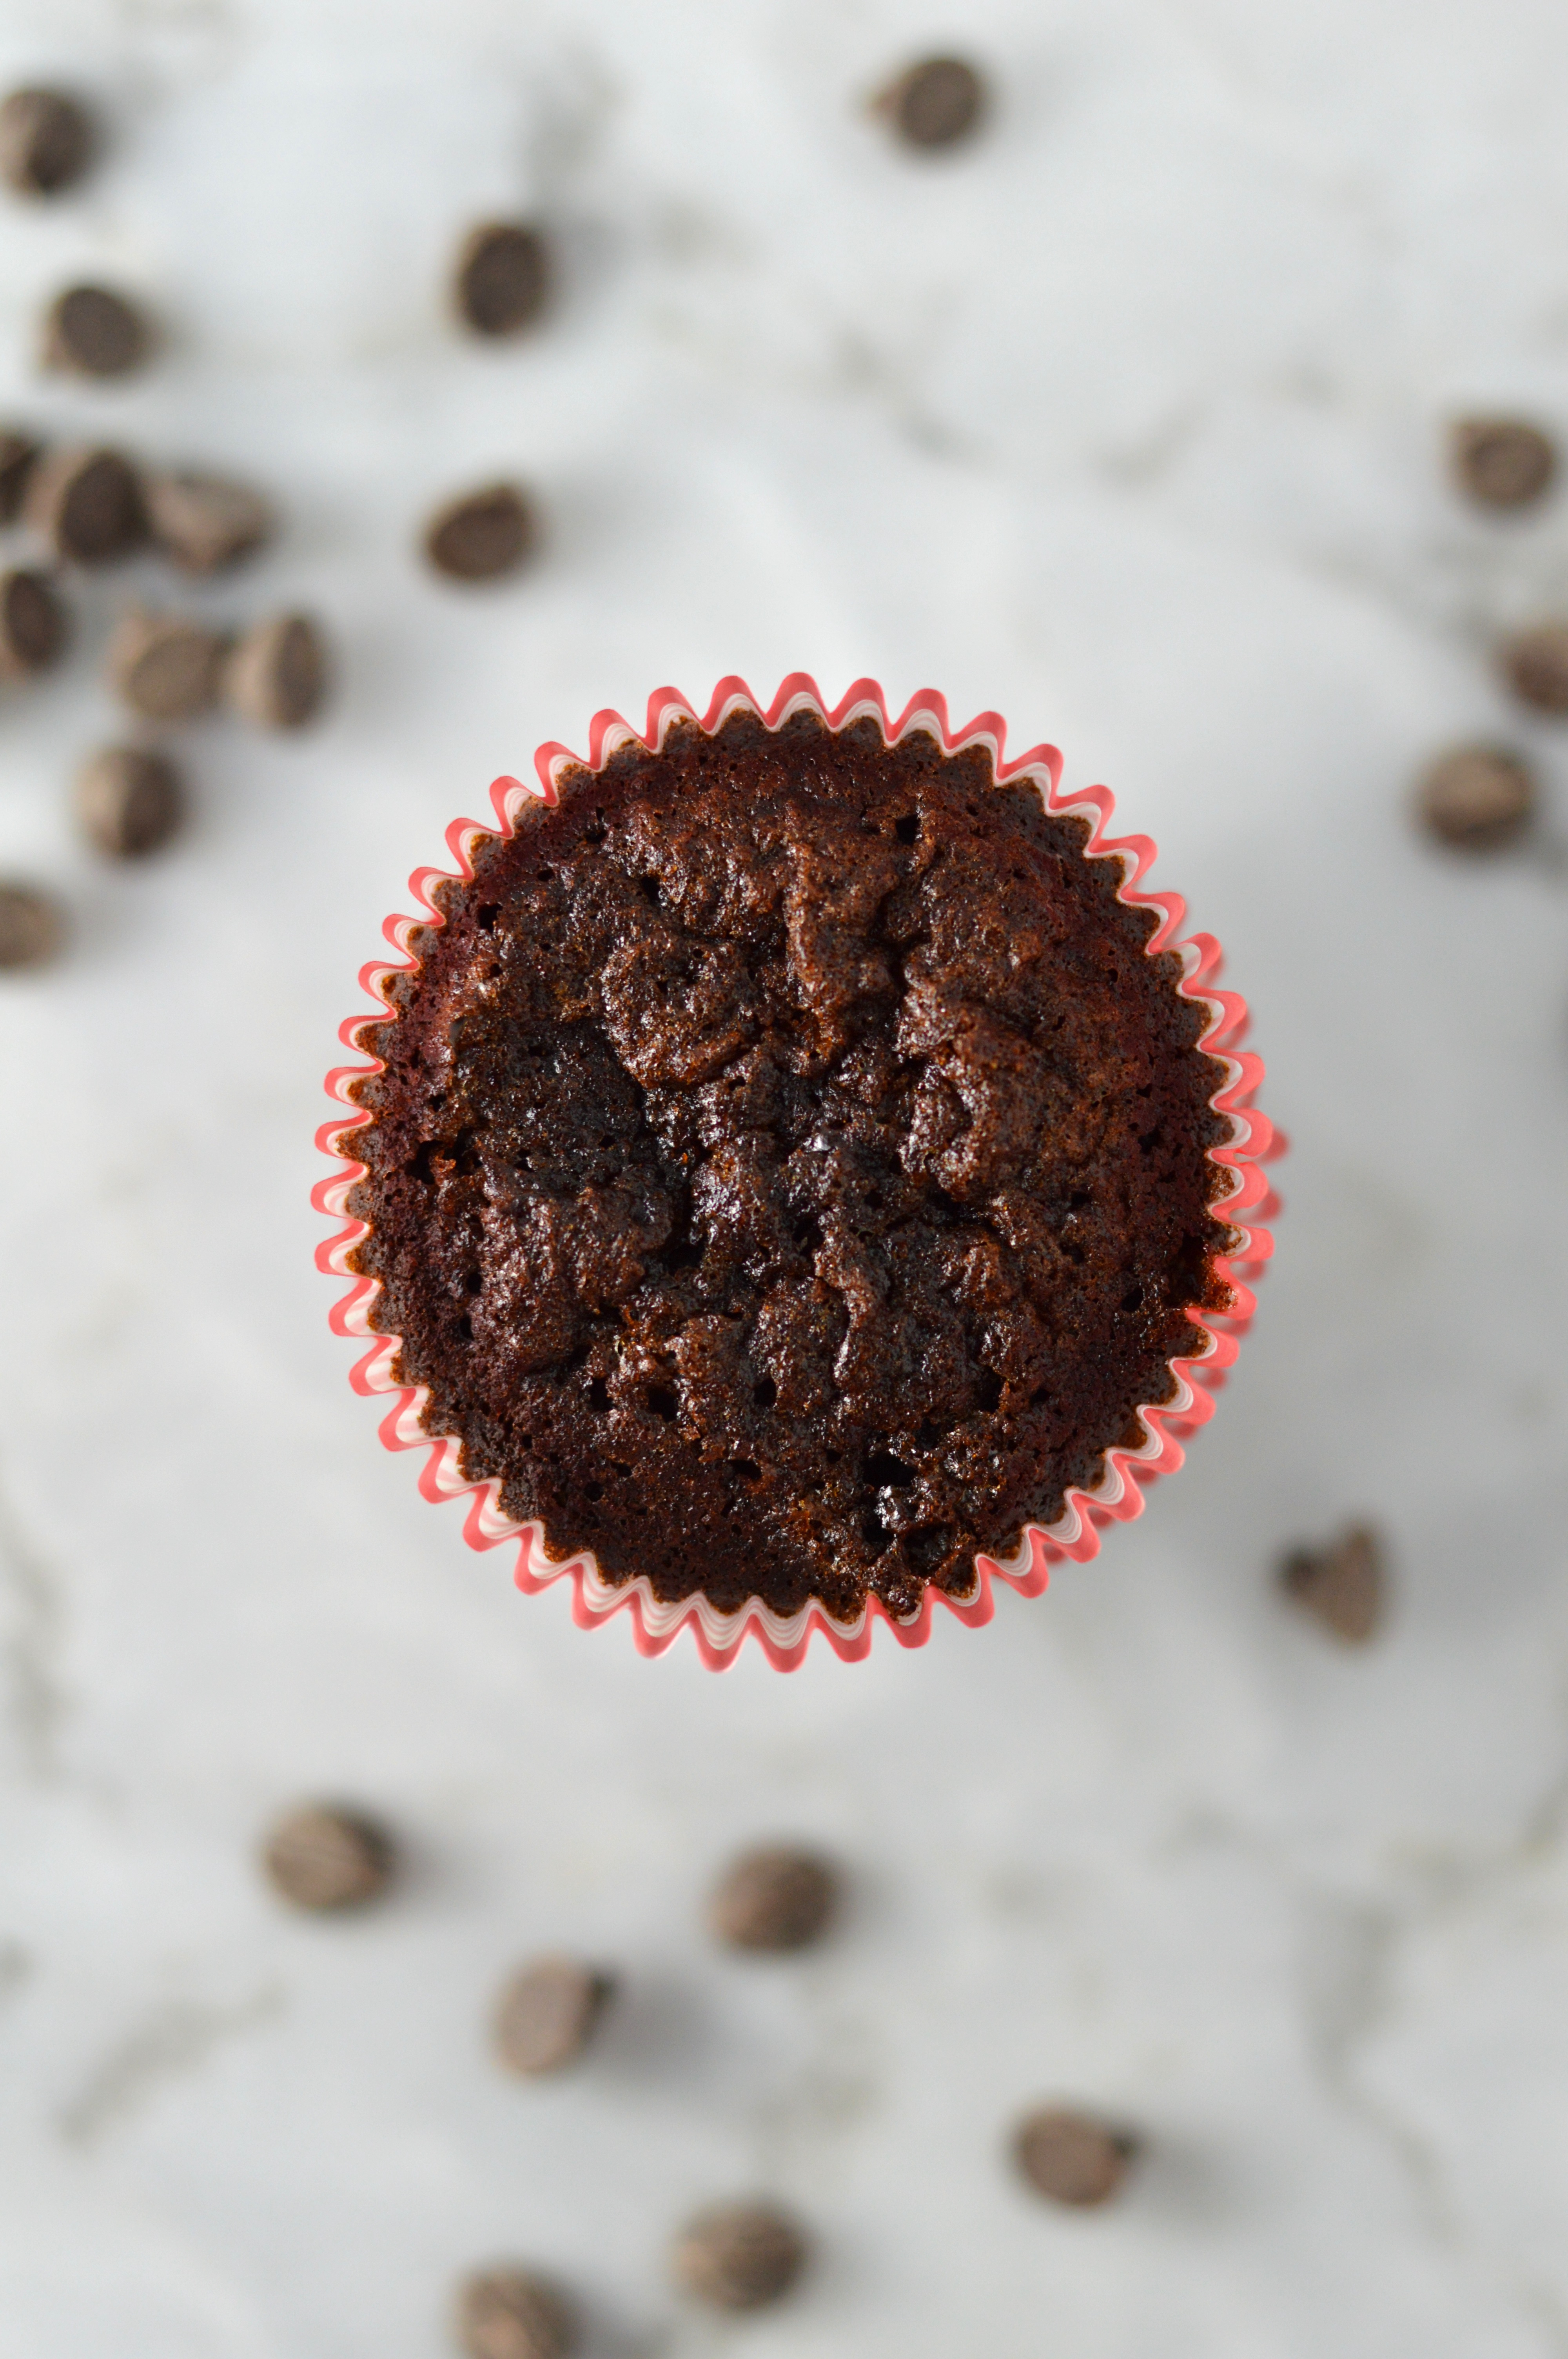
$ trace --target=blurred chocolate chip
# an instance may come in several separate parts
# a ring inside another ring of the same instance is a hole
[[[62,653],[69,633],[69,615],[47,576],[27,569],[14,569],[0,574],[0,674],[15,678],[27,677],[50,668]]]
[[[381,1897],[390,1880],[396,1854],[387,1832],[357,1811],[335,1806],[308,1805],[291,1811],[274,1827],[265,1841],[262,1860],[269,1879],[280,1896],[303,1909],[327,1911],[359,1908]]]
[[[438,511],[426,527],[425,549],[429,563],[438,571],[454,580],[473,582],[492,580],[514,571],[526,555],[533,535],[532,513],[524,495],[512,484],[497,483],[459,498]]]
[[[1465,851],[1490,851],[1514,841],[1524,830],[1534,812],[1537,791],[1533,774],[1522,759],[1502,748],[1479,745],[1456,747],[1433,762],[1417,787],[1416,811],[1427,831],[1445,843]]]
[[[512,335],[531,322],[542,311],[549,288],[548,248],[539,230],[526,223],[486,223],[471,230],[461,249],[454,276],[454,296],[461,318],[475,332],[492,339]]]
[[[76,780],[76,809],[82,830],[97,849],[114,858],[138,857],[162,846],[176,832],[183,816],[184,798],[178,774],[173,763],[160,752],[128,746],[109,746],[97,751],[83,766]]]
[[[65,927],[63,911],[51,896],[17,880],[0,879],[0,969],[19,969],[45,963],[59,952],[64,941]]]
[[[1450,462],[1456,487],[1476,504],[1496,509],[1516,509],[1535,503],[1548,489],[1555,472],[1556,453],[1552,442],[1541,430],[1522,420],[1501,419],[1470,419],[1458,421],[1450,429]]]
[[[317,625],[307,616],[287,614],[258,625],[240,637],[230,657],[224,678],[224,693],[234,711],[254,725],[272,729],[291,729],[303,725],[317,713],[324,699],[327,681],[326,647]]]
[[[111,636],[107,654],[109,674],[115,691],[129,709],[146,719],[168,723],[194,719],[210,711],[218,699],[226,647],[223,636],[189,620],[134,607],[123,615]]]
[[[1086,2208],[1104,2204],[1117,2194],[1140,2148],[1140,2140],[1127,2129],[1070,2107],[1054,2106],[1036,2111],[1021,2124],[1014,2138],[1014,2158],[1022,2175],[1038,2193],[1064,2205]]]
[[[935,56],[914,64],[875,101],[876,110],[886,116],[900,137],[907,144],[923,148],[946,147],[966,138],[978,125],[986,105],[986,90],[980,76],[969,63],[953,57]]]
[[[1321,1548],[1301,1547],[1287,1553],[1280,1567],[1280,1578],[1286,1594],[1335,1635],[1348,1643],[1364,1643],[1373,1636],[1382,1618],[1385,1603],[1386,1580],[1382,1549],[1376,1535],[1366,1527],[1352,1526],[1335,1542]]]
[[[87,565],[103,564],[125,556],[145,539],[146,521],[138,479],[127,461],[114,450],[75,450],[52,452],[38,462],[27,488],[25,506],[27,520],[44,536],[59,560]]]
[[[1536,709],[1553,714],[1568,713],[1568,623],[1552,620],[1515,635],[1502,645],[1501,658],[1505,677],[1518,697]]]
[[[788,1846],[761,1846],[733,1860],[716,1887],[709,1905],[709,1922],[717,1938],[736,1948],[762,1951],[788,1951],[816,1941],[827,1926],[838,1896],[838,1881],[832,1865],[812,1853]]]
[[[152,332],[145,315],[124,298],[103,287],[84,285],[70,288],[57,298],[46,318],[44,354],[48,365],[95,377],[114,377],[135,371],[146,357],[152,344]]]
[[[28,86],[11,92],[0,104],[0,177],[16,192],[31,195],[52,195],[80,179],[90,158],[93,143],[91,119],[79,103],[62,92]]]
[[[276,520],[268,501],[249,487],[225,479],[193,473],[151,474],[145,483],[145,498],[152,536],[163,553],[185,572],[203,576],[231,566],[261,548],[272,536]]]
[[[576,2321],[570,2308],[552,2285],[521,2267],[503,2266],[474,2273],[459,2288],[456,2321],[457,2340],[467,2359],[567,2359],[579,2343]]]
[[[766,2202],[750,2201],[709,2206],[688,2221],[673,2244],[671,2258],[672,2276],[681,2291],[720,2310],[743,2313],[771,2304],[789,2290],[806,2264],[806,2245],[800,2229],[790,2216]]]
[[[495,2020],[495,2046],[501,2060],[514,2072],[530,2077],[552,2073],[575,2061],[587,2045],[613,1989],[613,1978],[578,1961],[561,1956],[546,1956],[532,1962],[509,1983],[502,1995]]]
[[[0,524],[8,524],[16,520],[21,509],[29,477],[42,452],[42,446],[36,439],[16,429],[0,429]]]

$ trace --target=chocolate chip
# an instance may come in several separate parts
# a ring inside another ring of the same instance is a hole
[[[741,1854],[727,1868],[709,1903],[709,1923],[718,1938],[734,1948],[765,1951],[788,1951],[816,1942],[826,1929],[838,1899],[838,1881],[832,1865],[816,1854],[789,1846],[763,1846]]]
[[[27,486],[25,504],[27,521],[47,538],[59,559],[85,565],[103,564],[125,556],[141,543],[146,531],[138,478],[126,460],[114,450],[75,450],[52,452],[38,462]]]
[[[219,693],[226,646],[223,636],[189,620],[135,608],[124,614],[110,638],[107,659],[112,684],[124,702],[141,717],[163,723],[195,719],[213,707]]]
[[[17,193],[42,196],[55,193],[80,179],[90,158],[93,142],[92,121],[79,103],[62,92],[31,87],[13,91],[0,104],[0,176]]]
[[[269,503],[249,487],[228,480],[192,473],[166,473],[148,476],[144,492],[152,537],[165,554],[184,571],[202,576],[230,567],[261,548],[272,536],[276,521]]]
[[[534,533],[531,510],[524,495],[512,484],[497,483],[459,498],[438,511],[426,527],[425,549],[429,563],[438,571],[452,579],[473,582],[495,579],[515,571],[527,552]]]
[[[10,524],[19,516],[29,477],[42,452],[42,445],[32,437],[16,429],[0,429],[0,524]]]
[[[796,2280],[806,2259],[806,2246],[800,2229],[787,2214],[763,2201],[709,2206],[688,2221],[675,2241],[670,2260],[674,2279],[682,2291],[722,2311],[741,2312],[760,2309],[780,2299]]]
[[[1381,1546],[1375,1533],[1364,1526],[1351,1526],[1335,1542],[1322,1548],[1300,1547],[1289,1552],[1281,1562],[1280,1578],[1286,1594],[1338,1637],[1349,1643],[1362,1644],[1374,1636],[1383,1616],[1387,1583]]]
[[[571,1958],[547,1955],[530,1962],[507,1985],[499,2003],[495,2024],[495,2046],[502,2061],[514,2072],[530,2077],[552,2073],[575,2061],[589,2042],[613,1988],[613,1978]]]
[[[1140,2140],[1127,2129],[1072,2108],[1054,2106],[1036,2111],[1022,2123],[1015,2136],[1014,2155],[1021,2172],[1036,2192],[1064,2205],[1087,2208],[1105,2203],[1116,2195],[1140,2149]]]
[[[95,377],[113,377],[131,373],[142,364],[151,348],[152,332],[144,315],[124,298],[103,287],[85,285],[70,288],[58,297],[46,318],[44,353],[47,365]]]
[[[65,929],[63,911],[53,898],[35,887],[17,881],[0,879],[0,969],[18,969],[45,963],[58,953],[63,944]]]
[[[327,1911],[359,1908],[381,1897],[390,1881],[395,1859],[394,1844],[385,1830],[355,1810],[333,1806],[308,1805],[293,1810],[275,1826],[266,1840],[262,1858],[267,1875],[280,1896],[303,1909]]]
[[[876,104],[905,144],[926,149],[953,145],[969,136],[979,124],[986,104],[986,88],[977,71],[965,60],[940,55],[914,63],[878,98]]]
[[[224,693],[234,711],[254,725],[271,729],[291,729],[303,725],[316,714],[324,700],[327,679],[326,650],[319,630],[308,617],[288,614],[256,625],[240,639],[231,654],[224,677]]]
[[[472,2274],[460,2288],[456,2319],[457,2340],[467,2359],[568,2359],[579,2342],[574,2314],[556,2288],[528,2270],[504,2265]]]
[[[1552,442],[1538,428],[1521,420],[1503,419],[1470,419],[1458,421],[1450,429],[1450,461],[1454,482],[1462,493],[1479,505],[1496,509],[1513,510],[1535,503],[1548,489],[1555,471],[1556,454]]]
[[[1456,747],[1437,759],[1427,770],[1417,789],[1417,814],[1427,830],[1445,843],[1465,851],[1489,851],[1517,839],[1533,815],[1537,792],[1533,773],[1520,758],[1501,748],[1479,745]]]
[[[1500,649],[1504,674],[1517,696],[1538,710],[1555,714],[1568,713],[1568,623],[1552,620],[1515,635]]]
[[[79,821],[89,839],[101,852],[116,858],[141,856],[163,845],[177,830],[183,815],[184,799],[178,773],[171,761],[161,753],[130,746],[113,746],[101,749],[84,764],[76,780],[76,806]]]
[[[459,255],[454,279],[454,296],[460,317],[475,332],[493,339],[512,335],[531,322],[543,309],[549,288],[549,260],[546,244],[539,230],[525,223],[486,223],[471,230]]]
[[[49,578],[34,571],[18,569],[0,573],[0,673],[15,678],[30,676],[52,667],[63,650],[69,633],[69,617]]]

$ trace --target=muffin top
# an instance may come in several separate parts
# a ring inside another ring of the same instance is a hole
[[[556,803],[526,806],[513,835],[477,842],[471,879],[435,888],[442,919],[411,936],[416,966],[387,983],[393,1016],[360,1035],[384,1065],[351,1088],[368,1119],[341,1147],[366,1167],[348,1206],[369,1227],[350,1265],[380,1281],[370,1324],[401,1339],[395,1377],[428,1388],[426,1429],[459,1438],[467,1479],[496,1478],[506,1514],[539,1522],[551,1557],[590,1549],[611,1585],[644,1575],[662,1602],[702,1594],[725,1613],[755,1597],[785,1616],[812,1598],[848,1623],[874,1593],[898,1619],[917,1613],[927,1583],[957,1599],[975,1593],[975,1554],[1011,1555],[1026,1525],[1055,1522],[1068,1487],[1091,1484],[1107,1448],[1142,1442],[1139,1408],[1173,1397],[1170,1359],[1198,1347],[1190,1312],[1224,1310],[1230,1232],[1210,1209],[1229,1177],[1208,1154],[1230,1131],[1210,1104],[1225,1069],[1197,1046],[1207,1011],[1179,995],[1180,961],[1146,951],[1157,916],[1119,901],[1119,861],[1086,857],[1087,822],[1048,814],[1032,784],[999,786],[983,748],[950,755],[918,730],[890,746],[870,720],[835,731],[806,712],[774,731],[742,712],[711,734],[677,723],[656,753],[632,742],[599,770],[563,768]]]

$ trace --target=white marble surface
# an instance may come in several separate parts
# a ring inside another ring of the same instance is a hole
[[[0,0],[0,72],[70,76],[102,102],[113,150],[78,198],[0,215],[0,384],[18,415],[255,472],[288,506],[276,552],[197,603],[227,618],[303,599],[329,618],[341,667],[330,717],[297,744],[190,731],[199,823],[145,873],[108,873],[71,840],[64,781],[111,718],[92,658],[139,570],[81,586],[74,662],[0,712],[0,864],[52,881],[77,912],[69,960],[3,988],[0,1505],[5,1702],[0,1897],[0,2354],[6,2359],[436,2359],[453,2272],[497,2252],[536,2257],[582,2290],[594,2359],[745,2351],[761,2359],[1558,2359],[1568,2351],[1568,1669],[1561,1223],[1568,995],[1563,884],[1541,863],[1447,864],[1411,838],[1400,809],[1411,766],[1452,734],[1502,728],[1540,753],[1561,816],[1568,751],[1502,709],[1485,660],[1494,625],[1568,595],[1568,506],[1504,527],[1461,513],[1435,466],[1437,425],[1455,403],[1507,401],[1568,429],[1568,18],[1549,0]],[[546,735],[580,744],[595,706],[798,667],[999,706],[1162,841],[1161,875],[1226,942],[1294,1145],[1280,1257],[1237,1380],[1184,1473],[1091,1565],[916,1654],[717,1677],[570,1626],[564,1593],[525,1603],[378,1447],[311,1263],[319,1075],[408,869]],[[753,2185],[787,2196],[819,2232],[820,2264],[791,2306],[723,2332],[681,2312],[663,2284],[665,2238],[689,2202]],[[344,1927],[287,1920],[253,1871],[254,1832],[279,1803],[319,1788],[362,1796],[407,1830],[413,1872],[384,1913]],[[704,1946],[696,1905],[728,1844],[774,1829],[830,1843],[855,1877],[842,1936],[800,1966],[730,1965]],[[514,1956],[552,1942],[621,1961],[628,1997],[593,2060],[558,2087],[507,2086],[486,2060],[483,2009]],[[549,327],[514,351],[466,347],[442,321],[443,263],[475,212],[524,203],[557,223],[566,283]],[[1151,2160],[1114,2214],[1053,2216],[1012,2183],[1001,2136],[1022,2104],[1058,2091],[1119,2108],[1148,2127]],[[1278,1605],[1266,1570],[1280,1542],[1357,1511],[1388,1528],[1398,1594],[1385,1639],[1349,1656]],[[516,587],[464,595],[421,577],[410,541],[431,498],[503,467],[537,486],[548,548]],[[856,111],[879,75],[932,37],[959,39],[995,71],[1000,104],[986,139],[940,163],[893,155]],[[39,303],[77,269],[141,288],[169,328],[165,355],[135,386],[68,391],[33,365]]]

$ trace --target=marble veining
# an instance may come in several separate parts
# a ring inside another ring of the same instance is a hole
[[[1497,630],[1568,601],[1568,502],[1504,523],[1461,509],[1442,477],[1440,429],[1456,408],[1516,408],[1568,436],[1568,174],[1559,122],[1568,26],[1543,0],[1063,0],[1059,3],[762,0],[0,0],[0,77],[71,80],[111,126],[102,168],[69,202],[3,209],[0,372],[6,417],[254,476],[284,505],[287,529],[251,571],[185,592],[148,563],[68,583],[77,645],[66,668],[0,706],[0,861],[67,897],[73,943],[52,973],[0,978],[0,2359],[437,2359],[456,2274],[513,2253],[580,2290],[590,2359],[856,2358],[1563,2359],[1568,2340],[1568,1597],[1563,1560],[1566,739],[1509,708],[1489,661]],[[1104,777],[1247,994],[1292,1153],[1263,1310],[1212,1429],[1098,1561],[914,1655],[712,1675],[571,1627],[562,1593],[525,1602],[378,1446],[312,1263],[320,1078],[408,871],[545,737],[582,745],[595,709],[805,667],[834,695],[863,671],[1063,745],[1069,788]],[[261,742],[216,719],[184,733],[194,824],[145,869],[109,870],[75,840],[66,785],[116,723],[99,662],[115,613],[137,594],[233,625],[287,602],[321,614],[339,665],[330,712],[298,741]],[[818,2242],[799,2298],[741,2330],[711,2329],[666,2290],[665,2242],[695,2203],[758,2189],[793,2202]],[[405,1832],[408,1871],[384,1910],[344,1925],[284,1918],[253,1865],[274,1809],[320,1791],[375,1806]],[[778,1832],[832,1847],[853,1893],[833,1943],[789,1966],[717,1957],[699,1905],[730,1844]],[[1538,763],[1551,807],[1537,853],[1466,865],[1415,838],[1404,799],[1430,753],[1497,735]],[[578,2073],[532,2089],[492,2068],[486,2013],[508,1968],[544,1946],[612,1961],[625,1995]],[[442,273],[470,220],[537,208],[562,257],[553,314],[515,349],[465,344],[444,312]],[[1114,2211],[1076,2219],[1033,2201],[1006,2160],[1015,2116],[1061,2094],[1140,2123],[1148,2159]],[[1387,1535],[1394,1606],[1376,1645],[1346,1652],[1277,1599],[1273,1557],[1360,1516]],[[37,366],[36,318],[68,273],[125,285],[165,325],[157,365],[117,388],[50,382]],[[421,571],[416,536],[436,501],[503,472],[531,487],[545,524],[538,562],[505,588],[464,592]],[[928,42],[962,44],[996,82],[987,136],[945,160],[894,154],[860,104]]]

